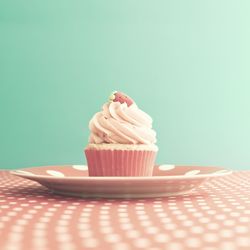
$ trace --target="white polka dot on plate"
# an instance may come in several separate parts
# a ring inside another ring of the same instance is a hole
[[[213,173],[214,174],[220,174],[229,173],[233,172],[225,169],[223,170],[219,170]]]
[[[89,169],[88,168],[86,165],[72,165],[72,169],[73,168],[77,170],[85,171]]]
[[[47,170],[46,172],[50,175],[56,177],[63,177],[66,176],[62,173],[58,171],[52,170]]]
[[[32,175],[33,177],[34,174],[30,172],[21,170],[16,170],[12,172],[14,173],[18,173],[28,175]]]
[[[183,175],[187,176],[191,176],[196,175],[200,173],[200,170],[192,170],[187,172]]]
[[[160,164],[159,169],[164,171],[171,170],[175,168],[175,165],[171,165],[163,164],[165,165],[161,165]]]

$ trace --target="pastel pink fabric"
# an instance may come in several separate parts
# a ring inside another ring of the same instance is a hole
[[[134,103],[128,107],[127,103],[114,102],[110,102],[104,104],[101,112],[96,113],[90,121],[89,126],[91,132],[89,140],[90,143],[109,143],[132,144],[152,144],[156,142],[156,134],[152,127],[152,118],[144,112],[138,108],[136,104]]]
[[[250,250],[250,171],[240,171],[223,177],[219,177],[206,182],[189,194],[181,196],[172,196],[164,198],[138,199],[84,199],[57,195],[35,182],[10,175],[7,171],[0,171],[0,250],[12,250],[57,250],[61,249],[74,250],[108,250],[112,249],[123,250],[137,250],[141,249],[168,250],[216,250],[220,249],[231,250]]]
[[[88,163],[89,173],[90,176],[152,176],[156,155],[157,153],[153,151],[133,150],[107,150],[85,149],[86,158]]]

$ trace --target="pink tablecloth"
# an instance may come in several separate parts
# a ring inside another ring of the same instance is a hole
[[[55,249],[70,250],[78,249],[127,250],[131,249],[166,250],[198,249],[203,250],[227,250],[250,249],[250,171],[241,171],[225,177],[221,177],[207,182],[195,190],[191,194],[177,197],[173,196],[166,198],[116,200],[112,199],[84,199],[55,195],[50,191],[34,182],[10,175],[7,171],[0,171],[0,250],[26,250],[33,249],[38,250]]]

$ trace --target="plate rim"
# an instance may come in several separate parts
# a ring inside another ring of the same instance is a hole
[[[23,168],[18,169],[10,171],[10,174],[21,177],[23,177],[31,179],[45,179],[66,180],[64,179],[71,180],[76,180],[99,181],[117,181],[121,180],[125,181],[134,181],[157,180],[167,180],[190,179],[211,178],[225,176],[233,173],[234,171],[230,169],[222,168],[224,167],[208,166],[197,166],[198,167],[203,167],[220,168],[220,170],[226,170],[225,172],[219,173],[204,174],[194,175],[177,175],[155,176],[73,176],[69,177],[65,176],[59,176],[37,175],[31,175],[23,173],[21,173],[15,172],[20,170],[23,171],[27,171],[27,169],[36,168],[55,166],[62,167],[78,165],[80,164],[70,164],[68,165],[53,165],[39,166]],[[174,165],[178,167],[178,166],[179,165],[172,164],[156,164],[156,166],[165,165]],[[196,167],[192,165],[180,165],[179,166],[194,167]],[[81,170],[84,171],[88,171],[86,170]]]

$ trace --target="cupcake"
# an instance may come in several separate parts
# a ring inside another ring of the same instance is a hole
[[[90,133],[89,142],[85,149],[85,153],[88,165],[89,172],[89,176],[152,176],[156,155],[159,148],[155,145],[156,141],[156,133],[152,128],[152,118],[147,114],[138,108],[135,102],[128,96],[120,92],[113,92],[110,97],[108,102],[103,105],[102,110],[94,115],[89,124]]]

